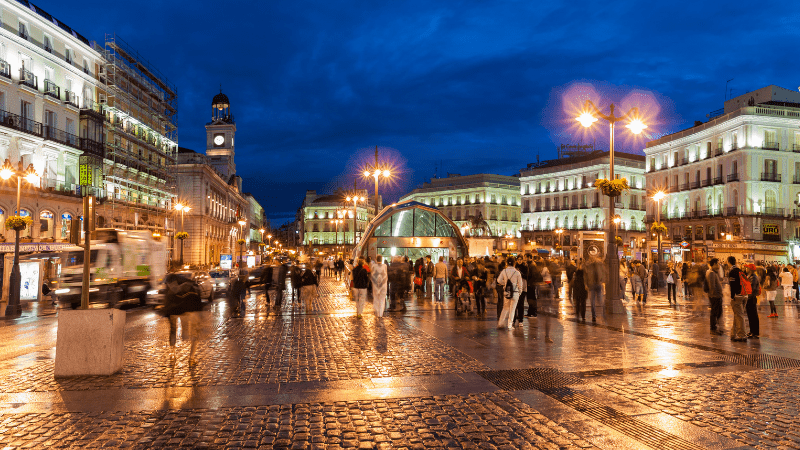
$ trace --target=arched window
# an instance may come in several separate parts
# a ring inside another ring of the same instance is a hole
[[[20,231],[20,237],[25,237],[27,238],[32,236],[31,232],[32,226],[27,226],[24,230]],[[19,214],[19,215],[23,217],[28,217],[32,218],[31,212],[28,210],[24,209],[23,208]],[[11,232],[13,237],[13,230],[10,230],[10,231]]]
[[[40,213],[40,217],[39,236],[40,239],[52,239],[54,236],[54,216],[52,212],[44,210]]]
[[[776,196],[775,192],[771,190],[767,190],[765,193],[765,207],[769,211],[774,210],[776,207]]]

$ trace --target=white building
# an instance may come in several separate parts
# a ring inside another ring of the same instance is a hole
[[[520,185],[522,196],[522,226],[525,249],[551,251],[560,243],[565,252],[569,251],[570,257],[585,257],[584,253],[592,248],[601,250],[604,255],[605,232],[608,222],[609,198],[601,194],[594,186],[594,181],[599,178],[609,178],[609,152],[595,151],[582,156],[577,156],[531,164],[520,172]],[[643,155],[615,152],[615,178],[626,178],[631,189],[616,200],[615,212],[621,219],[617,235],[623,237],[622,255],[633,258],[641,258],[641,240],[644,236],[645,194],[645,159]],[[560,234],[555,230],[563,230]]]
[[[375,216],[374,204],[369,201],[368,191],[362,189],[356,191],[348,192],[340,191],[330,195],[318,195],[316,191],[312,190],[307,191],[302,205],[298,210],[296,220],[298,227],[299,245],[305,246],[308,254],[314,254],[318,252],[331,253],[345,252],[359,241],[367,225]],[[281,238],[285,248],[292,245],[292,241],[289,235],[283,234]],[[345,200],[354,194],[367,200],[355,202]],[[338,219],[343,222],[337,224]]]
[[[645,152],[647,156],[647,187],[651,190],[663,190],[669,192],[661,206],[661,219],[668,228],[668,237],[662,245],[666,257],[705,260],[707,256],[725,257],[731,255],[748,260],[800,260],[797,202],[800,194],[800,93],[775,86],[768,86],[724,102],[723,113],[707,122],[648,143]],[[653,205],[648,205],[648,224],[656,219],[656,211]]]
[[[457,224],[465,236],[491,236],[495,238],[494,250],[509,251],[514,252],[518,250],[520,225],[519,220],[521,208],[521,202],[518,177],[492,174],[476,174],[463,176],[459,174],[448,174],[447,178],[434,178],[401,197],[400,202],[412,200],[440,209],[445,215]],[[481,226],[489,232],[481,231]]]

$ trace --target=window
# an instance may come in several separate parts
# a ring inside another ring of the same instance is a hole
[[[74,57],[72,49],[71,50],[68,46],[66,49],[65,47],[65,61],[70,64],[74,63],[73,62]]]
[[[776,130],[764,130],[764,142],[762,147],[766,149],[772,149],[776,150],[779,149]]]
[[[768,212],[772,210],[776,207],[776,195],[774,191],[768,190],[765,193],[765,210]]]
[[[731,150],[734,150],[738,148],[738,135],[736,131],[733,131],[731,134]]]
[[[765,159],[764,164],[764,170],[765,174],[773,176],[777,174],[777,160]]]
[[[732,163],[732,167],[731,174],[734,175],[738,174],[738,161],[734,160]]]
[[[83,69],[84,73],[89,74],[90,74],[89,65],[88,66],[88,62],[84,57],[83,62]]]
[[[29,33],[28,26],[25,22],[21,21],[19,23],[19,36],[24,39],[27,40],[29,39]]]
[[[53,48],[52,45],[52,40],[49,36],[45,34],[43,40],[43,45],[46,52],[52,53]]]

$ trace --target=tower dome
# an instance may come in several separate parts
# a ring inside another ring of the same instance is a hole
[[[212,123],[233,123],[234,121],[233,116],[230,110],[230,103],[228,98],[222,91],[220,86],[220,92],[213,97],[212,102]]]

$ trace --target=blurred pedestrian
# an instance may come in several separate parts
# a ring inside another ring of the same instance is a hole
[[[358,258],[357,262],[352,271],[352,275],[354,298],[356,302],[357,312],[357,317],[361,317],[362,315],[366,300],[367,294],[367,290],[369,286],[369,273],[366,268],[366,264],[363,258]]]
[[[602,304],[602,284],[608,278],[604,264],[597,257],[590,257],[585,267],[584,272],[585,283],[589,294],[589,300],[591,304],[592,320],[594,323],[596,320],[597,310]]]
[[[513,320],[517,302],[521,291],[522,279],[518,270],[514,267],[515,261],[513,257],[509,257],[506,261],[506,266],[499,274],[497,280],[498,285],[503,287],[503,308],[498,321],[498,329],[506,328],[510,330],[513,329]]]
[[[712,334],[722,335],[722,331],[718,328],[721,321],[723,289],[721,280],[718,273],[719,265],[719,260],[713,257],[710,262],[711,266],[706,275],[707,279],[709,301],[711,309],[710,312],[710,330]]]
[[[779,284],[779,277],[772,266],[770,266],[765,271],[765,276],[763,284],[764,297],[769,302],[770,310],[770,314],[768,317],[773,318],[777,318],[778,316],[775,304],[776,295]],[[785,267],[783,274],[788,274],[790,278],[791,275]],[[789,296],[784,295],[785,301],[788,301]],[[748,307],[748,317],[750,317],[750,310]]]
[[[781,273],[780,276],[781,285],[783,289],[784,302],[788,301],[788,300],[793,298],[792,291],[794,283],[794,279],[788,268],[785,267]],[[777,312],[775,316],[777,318]]]
[[[230,285],[228,298],[233,317],[240,317],[244,315],[245,309],[245,301],[247,288],[246,283],[246,272],[242,270]]]
[[[447,280],[448,272],[447,264],[444,261],[444,256],[440,256],[439,261],[434,267],[434,275],[433,273],[435,289],[435,305],[440,306],[444,304],[444,287]]]
[[[746,341],[746,336],[743,324],[743,314],[744,310],[743,305],[747,299],[747,295],[752,292],[752,287],[745,288],[742,284],[742,279],[749,284],[741,269],[737,266],[735,257],[729,256],[728,261],[731,265],[731,269],[729,273],[729,281],[731,292],[731,306],[733,318],[733,323],[731,331],[731,340],[736,342],[741,341]]]
[[[482,317],[485,316],[486,304],[485,298],[487,286],[488,272],[485,268],[482,260],[478,259],[476,262],[476,268],[472,275],[476,304],[477,314]]]
[[[585,321],[586,317],[586,304],[588,296],[588,290],[585,281],[583,265],[582,261],[579,261],[573,273],[572,278],[570,281],[570,286],[572,290],[573,302],[576,313],[576,319]]]
[[[377,255],[376,262],[372,265],[370,275],[373,297],[373,304],[376,316],[382,317],[386,307],[386,303],[388,283],[388,269],[387,265],[383,263],[383,255]]]
[[[677,306],[677,292],[676,288],[678,279],[678,273],[671,262],[668,267],[667,274],[667,295],[668,301],[670,305],[674,302]]]
[[[388,269],[390,297],[390,303],[388,311],[406,311],[405,300],[405,296],[408,289],[409,272],[407,262],[404,262],[402,257],[398,255],[393,257]],[[373,294],[378,291],[373,287]],[[373,278],[373,286],[375,286],[375,278]]]
[[[300,301],[304,304],[306,312],[311,309],[311,301],[317,297],[318,287],[318,279],[317,277],[310,268],[306,268],[301,275],[300,287]]]
[[[168,274],[165,279],[167,289],[165,301],[161,314],[168,318],[170,327],[169,340],[173,358],[177,340],[177,324],[180,319],[182,334],[182,339],[190,341],[189,365],[193,366],[197,364],[195,353],[201,317],[200,313],[204,307],[201,297],[200,288],[194,281],[177,274]]]

